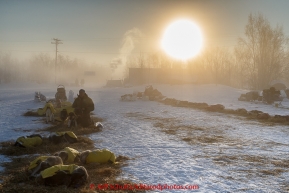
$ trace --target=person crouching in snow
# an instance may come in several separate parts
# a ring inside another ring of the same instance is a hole
[[[80,161],[84,164],[93,163],[97,163],[101,164],[106,163],[112,163],[114,164],[116,159],[115,154],[110,151],[106,149],[101,149],[103,150],[96,150],[90,151],[92,150],[87,150],[81,153],[79,157],[80,157]]]
[[[92,100],[85,92],[85,90],[81,89],[80,88],[78,97],[76,98],[72,106],[75,110],[74,111],[77,116],[78,116],[77,123],[79,123],[81,126],[86,127],[90,126],[93,123],[90,117],[90,112],[94,110],[94,104]]]

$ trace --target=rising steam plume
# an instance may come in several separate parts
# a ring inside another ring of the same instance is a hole
[[[128,30],[124,35],[122,42],[122,46],[119,51],[120,53],[118,56],[111,61],[110,65],[113,70],[112,77],[112,79],[122,79],[124,76],[124,74],[128,57],[130,56],[132,52],[135,48],[137,44],[138,43],[139,43],[141,37],[143,37],[143,35],[141,31],[137,28],[133,28],[133,29]]]

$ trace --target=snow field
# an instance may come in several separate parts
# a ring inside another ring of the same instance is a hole
[[[135,91],[144,91],[144,86],[127,88],[84,88],[95,103],[95,115],[104,119],[104,131],[89,136],[95,141],[95,148],[107,148],[119,155],[124,155],[132,158],[124,168],[122,178],[128,178],[139,183],[151,185],[163,184],[174,185],[199,185],[200,189],[191,192],[286,192],[289,186],[287,181],[289,174],[287,164],[289,159],[288,152],[288,126],[271,126],[236,116],[226,114],[207,112],[184,108],[170,106],[155,102],[149,101],[121,102],[119,97],[124,94],[129,94]],[[21,115],[29,109],[36,109],[44,104],[32,102],[35,91],[41,91],[45,96],[54,97],[57,87],[48,85],[39,90],[39,87],[26,85],[17,89],[0,85],[1,129],[1,141],[15,139],[19,136],[32,133],[35,129],[48,126],[39,122],[37,117],[25,117]],[[245,108],[249,110],[257,109],[270,114],[288,114],[288,110],[262,104],[243,102],[237,101],[238,96],[246,91],[239,90],[224,86],[207,85],[185,86],[156,85],[155,87],[167,97],[194,102],[205,102],[209,104],[222,104],[227,108]],[[164,190],[161,192],[184,192],[184,190]],[[80,88],[72,88],[75,94]],[[14,120],[9,115],[15,116]]]

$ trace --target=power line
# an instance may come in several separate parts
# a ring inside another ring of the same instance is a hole
[[[119,52],[108,52],[86,51],[68,51],[62,50],[64,51],[58,51],[57,49],[57,53],[71,53],[88,54],[92,54],[107,55],[111,55],[134,54],[139,54],[139,52],[129,52],[125,53]],[[50,53],[54,51],[35,51],[13,50],[8,50],[0,49],[0,50],[10,52],[27,52]],[[218,44],[217,46],[224,47],[232,47],[237,46],[234,44],[220,45]],[[154,53],[154,51],[142,51],[142,53]],[[216,46],[216,44],[217,43],[208,45],[206,46]]]
[[[139,54],[139,52],[129,52],[125,53],[117,52],[90,52],[74,51],[59,51],[58,49],[57,53],[89,53],[93,54],[108,55],[124,54]],[[31,51],[15,50],[8,50],[0,49],[0,50],[4,51],[17,52],[33,52],[46,53],[50,53],[54,51]],[[149,52],[150,51],[146,52],[141,52],[144,53],[152,53],[154,52]]]
[[[58,49],[58,44],[64,44],[61,42],[62,41],[56,38],[52,39],[55,41],[50,43],[53,44],[57,45],[56,46],[55,59],[55,85],[56,83],[56,72],[57,58],[57,54],[58,50],[57,47]]]
[[[74,39],[66,39],[66,42],[87,42],[103,40],[111,40],[120,39],[124,39],[124,37],[97,37],[99,38],[83,39],[76,40]],[[236,38],[244,36],[244,34],[239,34],[241,35],[235,34],[217,34],[205,35],[204,33],[204,37],[208,37],[206,38],[211,39],[230,38]],[[47,40],[18,40],[20,41],[14,40],[11,41],[7,40],[0,40],[0,42],[5,43],[17,43],[24,42],[22,43],[29,42],[47,42]],[[140,39],[147,40],[158,40],[162,38],[160,37],[133,37],[133,39],[137,39],[142,40]],[[289,32],[288,35],[286,32],[285,36],[289,36]]]
[[[1,49],[0,47],[0,50],[4,51],[13,52],[35,52],[42,53],[55,52],[53,51],[38,51],[40,50],[36,51],[32,51],[22,50],[9,50]]]
[[[101,37],[97,38],[87,39],[77,40],[74,39],[72,40],[67,39],[66,42],[87,42],[103,40],[111,40],[120,39],[124,39],[124,37]],[[10,41],[4,40],[0,40],[0,42],[4,43],[21,42],[47,42],[47,40],[20,40],[18,41],[14,40]],[[148,40],[146,39],[156,40],[160,38],[155,37],[157,38],[143,37],[135,37],[132,39],[141,39]]]

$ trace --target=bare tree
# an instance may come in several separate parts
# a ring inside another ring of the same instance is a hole
[[[284,80],[288,82],[286,83],[289,83],[289,75],[288,77],[289,71],[289,49],[286,53],[285,62],[284,64],[283,75]]]
[[[156,53],[152,53],[154,54],[149,54],[147,57],[147,61],[149,69],[150,68],[160,68],[159,55]]]
[[[30,70],[29,68],[30,74],[30,79],[34,81],[41,82],[47,82],[53,79],[54,77],[54,59],[47,54],[42,54],[42,53],[32,57],[30,61]]]
[[[16,60],[12,58],[11,54],[3,54],[5,55],[0,55],[0,83],[2,82],[6,82],[17,81],[21,79],[22,77],[21,75],[20,77],[21,71],[19,67],[19,63]]]
[[[286,58],[286,54],[285,47],[287,46],[288,40],[285,36],[283,32],[283,28],[277,25],[274,29],[271,27],[269,21],[260,14],[256,16],[250,14],[248,18],[248,22],[245,28],[245,38],[240,38],[238,44],[239,48],[243,48],[238,50],[238,59],[242,61],[248,68],[249,72],[248,82],[256,89],[262,89],[268,87],[269,82],[281,76],[284,67],[284,63]]]
[[[146,59],[144,55],[145,54],[139,53],[141,54],[137,57],[137,61],[139,68],[145,68],[146,66]]]
[[[205,65],[207,70],[211,72],[211,76],[213,76],[214,82],[214,83],[219,84],[219,83],[224,84],[229,84],[230,86],[231,79],[232,67],[231,65],[233,64],[232,60],[231,55],[227,49],[219,47],[214,47],[209,49],[204,53],[203,58]]]
[[[208,83],[208,77],[211,77],[208,74],[208,70],[206,68],[206,64],[204,58],[202,54],[201,54],[196,57],[188,61],[188,65],[187,67],[188,69],[195,78],[198,83]]]

